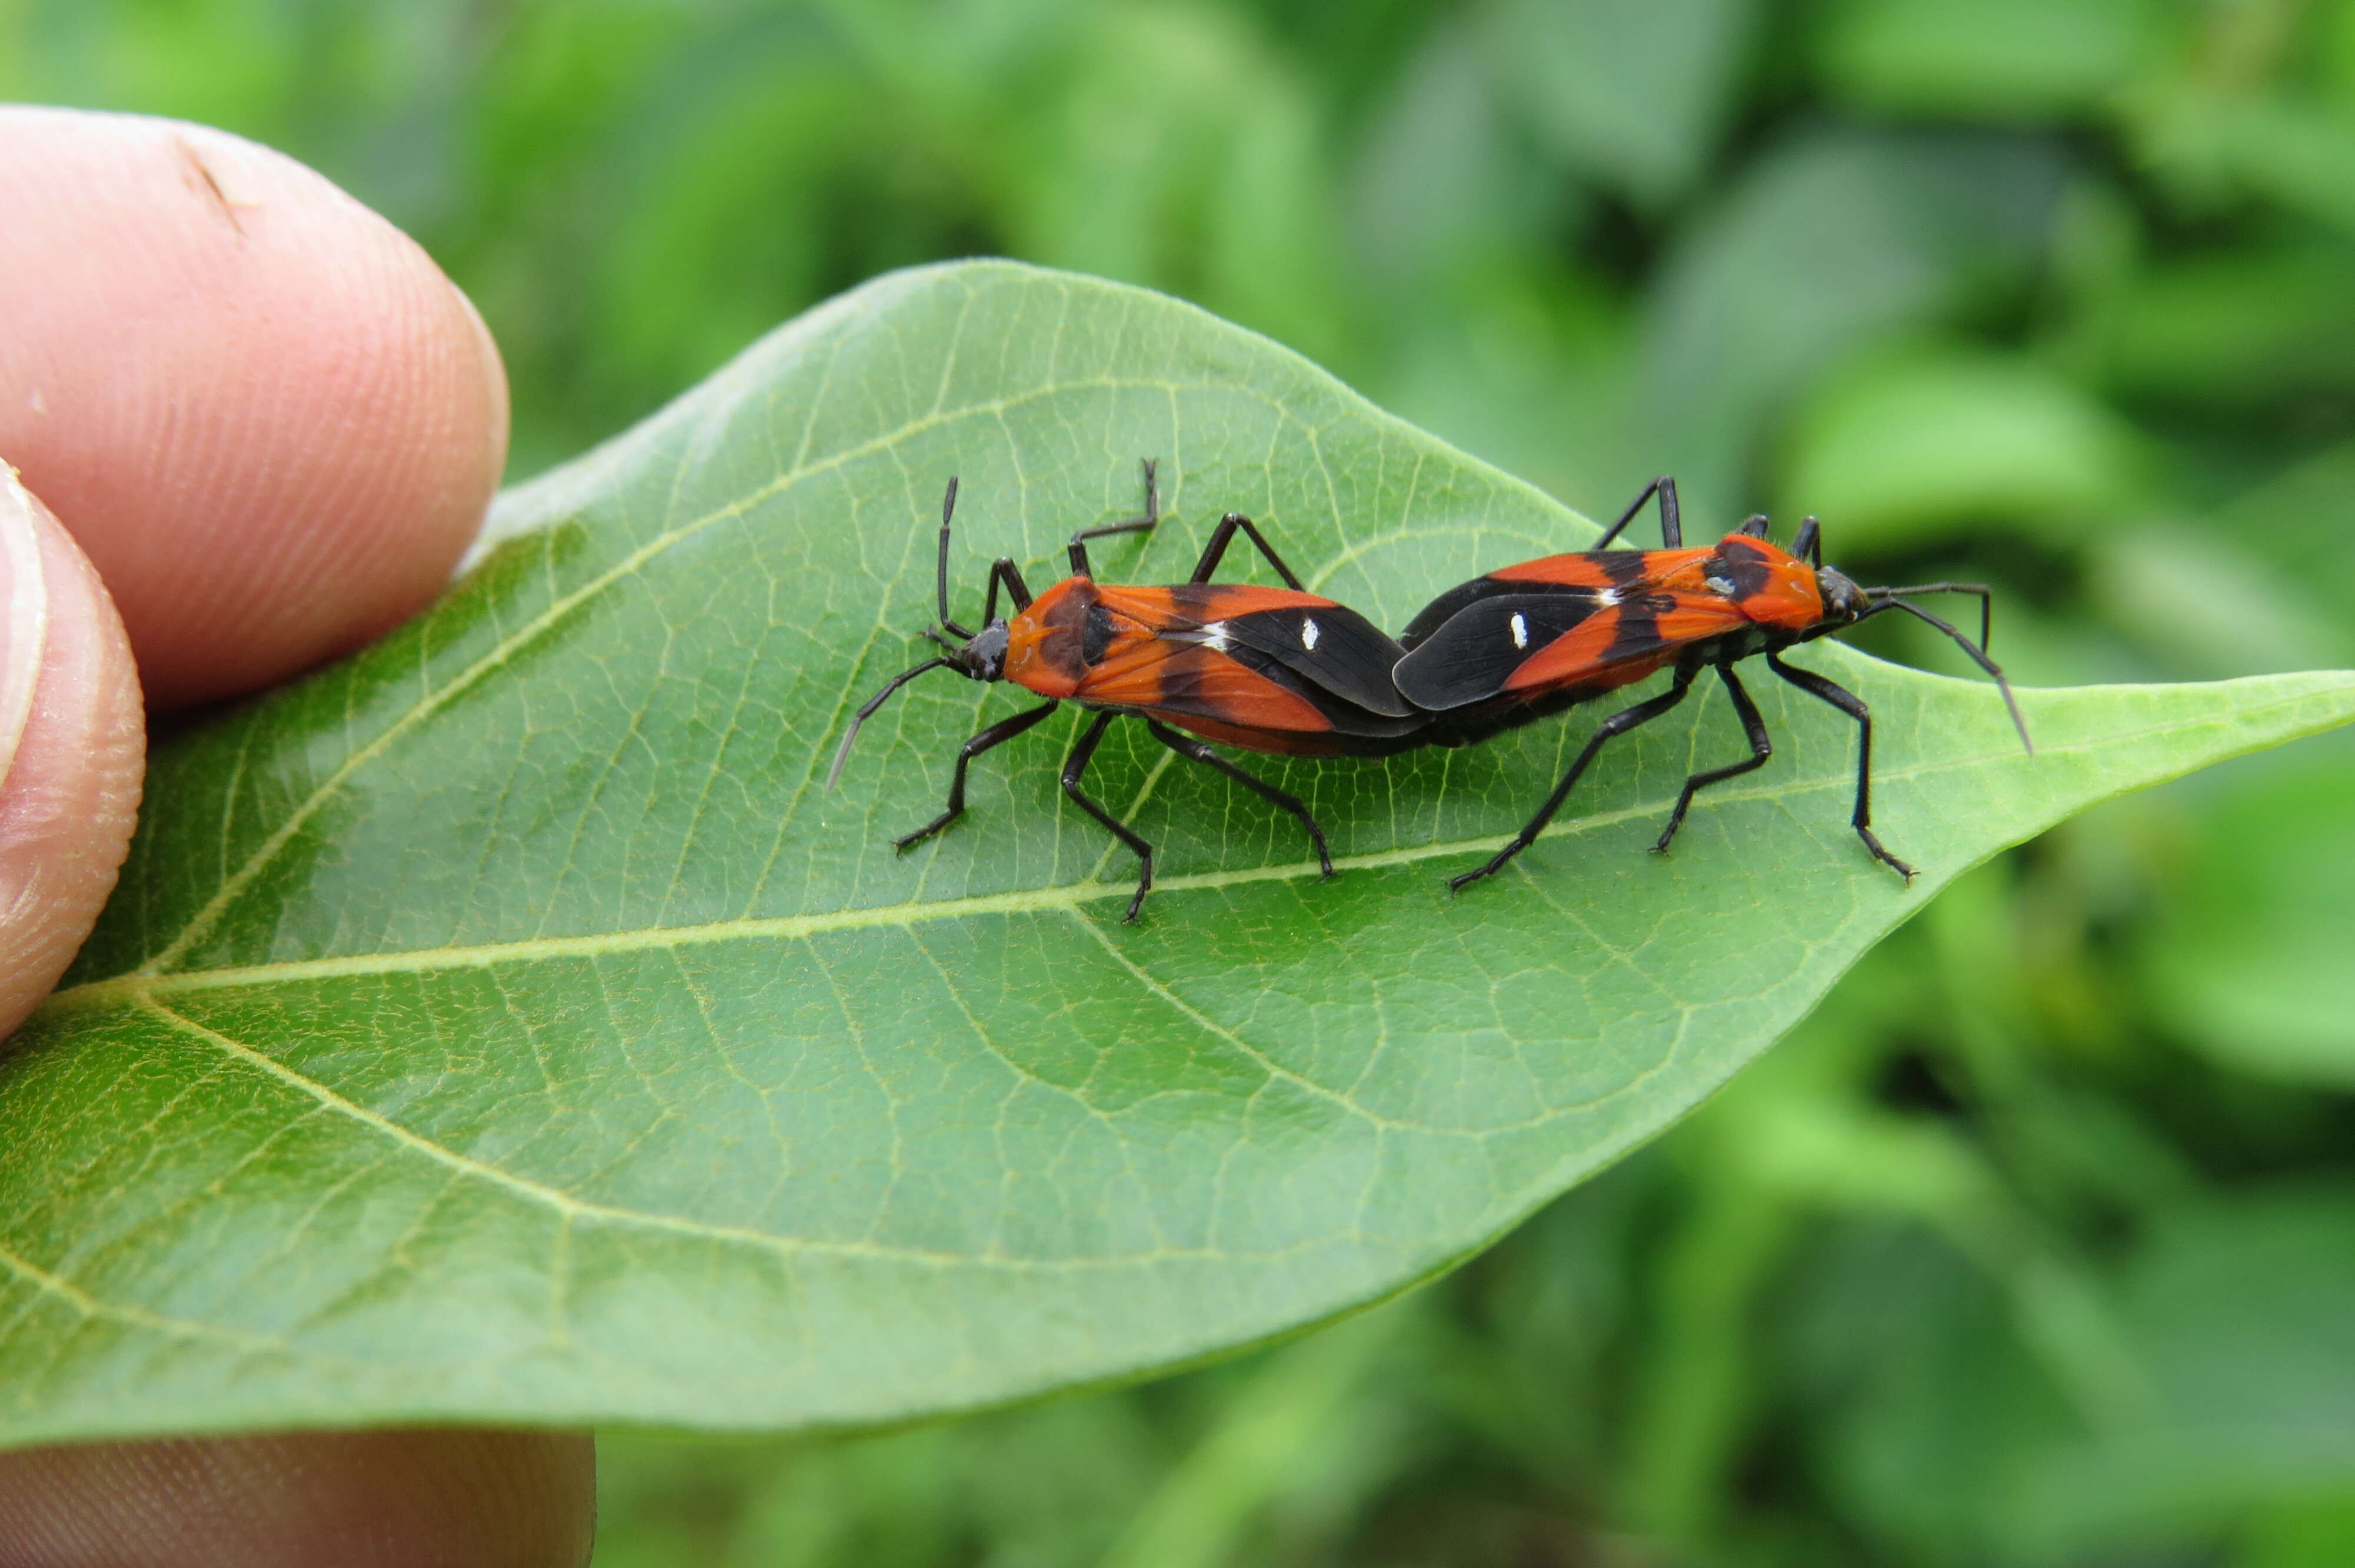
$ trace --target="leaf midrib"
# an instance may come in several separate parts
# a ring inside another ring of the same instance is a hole
[[[761,938],[794,941],[841,931],[903,927],[965,917],[1071,911],[1088,904],[1133,895],[1132,880],[1099,881],[1094,874],[1083,882],[1002,893],[867,906],[809,915],[733,918],[694,925],[462,945],[164,973],[138,970],[60,989],[46,1000],[36,1015],[57,1015],[122,1001],[187,991],[385,974],[414,973],[648,951]],[[1380,869],[1501,848],[1513,834],[1498,833],[1334,857],[1335,871]],[[1311,861],[1156,877],[1155,894],[1171,894],[1320,876],[1322,867]],[[1694,803],[1701,813],[1738,803],[1775,800],[1851,786],[1852,775],[1844,768],[1820,777],[1712,790]],[[1667,795],[1556,822],[1543,837],[1588,832],[1664,813],[1675,797]],[[1876,782],[1903,780],[2005,764],[2017,758],[1999,747],[1981,754],[1875,768]],[[2041,747],[2038,757],[2063,757],[2103,750],[2134,735],[2155,735],[2178,726],[2162,725],[2125,736],[2110,734],[2079,744]]]
[[[595,1202],[460,1154],[339,1095],[292,1067],[164,1006],[156,994],[345,975],[424,970],[602,951],[651,950],[690,942],[812,935],[823,930],[904,924],[985,912],[1061,909],[1077,921],[1083,903],[1128,895],[1128,885],[1090,882],[1057,888],[759,921],[719,922],[709,926],[284,963],[171,975],[133,974],[85,984],[51,996],[42,1012],[77,1011],[115,1001],[151,1013],[176,1030],[198,1034],[246,1064],[418,1154],[543,1205],[571,1219],[654,1230],[787,1256],[842,1255],[928,1266],[1058,1273],[1135,1266],[1183,1256],[1228,1259],[1241,1255],[1223,1248],[1162,1248],[1096,1257],[1028,1259],[988,1253],[943,1253],[879,1243],[827,1241]],[[287,1340],[121,1306],[92,1296],[72,1281],[0,1247],[0,1266],[80,1314],[178,1337],[197,1337],[337,1361],[345,1359]],[[1496,847],[1506,840],[1499,835],[1341,857],[1336,864],[1354,869],[1400,864]],[[1302,863],[1170,877],[1159,885],[1167,891],[1209,888],[1312,875],[1316,866]],[[1713,792],[1713,803],[1779,799],[1845,786],[1845,773]],[[1981,754],[1885,769],[1883,777],[1911,779],[2012,761],[2009,748],[1995,747]],[[2103,751],[2123,739],[2157,736],[2186,726],[2162,722],[2042,749],[2047,758]],[[1659,812],[1666,798],[1580,818],[1553,830],[1574,834]],[[2243,723],[2262,713],[2299,705],[2316,694],[2296,692],[2232,715]],[[1293,1248],[1248,1255],[1271,1262]],[[1582,1107],[1557,1106],[1547,1118]]]
[[[237,898],[353,775],[404,735],[500,668],[581,607],[630,577],[671,548],[839,466],[889,449],[928,429],[969,418],[1003,414],[1039,398],[1088,390],[1239,391],[1218,384],[1095,377],[1056,382],[1008,397],[931,412],[884,433],[783,472],[729,503],[655,536],[588,582],[559,598],[464,668],[395,717],[381,732],[352,751],[239,865],[166,946],[131,973],[135,976],[161,976],[207,936]],[[1248,391],[1284,418],[1297,418],[1279,398]],[[851,692],[847,686],[837,697],[836,719]]]

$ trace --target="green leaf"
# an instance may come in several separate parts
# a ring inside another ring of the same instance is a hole
[[[1541,0],[1500,0],[1484,17],[1497,78],[1545,149],[1556,158],[1655,208],[1685,191],[1700,173],[1733,105],[1729,101],[1760,20],[1754,0],[1597,0],[1582,5],[1547,5]]]
[[[1831,544],[1841,551],[1883,550],[1951,537],[1990,517],[2044,524],[2076,521],[2131,506],[2137,492],[2135,442],[2123,423],[2078,387],[2022,359],[1956,350],[1918,348],[1861,364],[1833,380],[1805,412],[1795,433],[1784,495],[1785,509],[1838,519]]]
[[[1396,625],[1439,583],[1589,535],[1553,503],[1380,413],[1295,355],[1165,297],[1007,264],[973,263],[891,275],[789,326],[640,429],[506,499],[491,555],[434,611],[347,663],[165,744],[123,885],[74,973],[0,1064],[0,1439],[424,1419],[781,1427],[897,1421],[1165,1367],[1316,1322],[1441,1271],[1690,1107],[1807,1010],[1855,957],[1961,869],[2093,800],[2355,715],[2355,675],[2022,694],[2041,749],[2023,758],[1992,692],[1819,646],[1804,657],[1862,690],[1881,717],[1877,822],[1925,873],[1911,890],[1866,858],[1846,826],[1854,734],[1828,708],[1762,689],[1781,748],[1771,768],[1706,796],[1670,859],[1642,853],[1687,768],[1740,754],[1718,699],[1620,747],[1517,872],[1450,901],[1441,883],[1520,822],[1587,724],[1550,723],[1469,752],[1267,768],[1323,817],[1346,870],[1319,884],[1291,821],[1118,726],[1091,787],[1162,849],[1164,882],[1137,927],[1118,924],[1134,867],[1056,789],[1060,719],[977,765],[969,821],[905,858],[888,841],[936,809],[954,743],[1012,697],[937,677],[878,715],[837,794],[819,782],[850,706],[923,651],[939,487],[964,477],[955,606],[975,614],[982,564],[1004,551],[1047,580],[1071,530],[1134,509],[1139,455],[1162,459],[1172,517],[1154,538],[1103,548],[1107,574],[1174,581],[1220,511],[1255,514],[1316,583]]]
[[[2115,394],[2178,408],[2240,409],[2278,408],[2355,387],[2355,302],[2344,286],[2351,258],[2344,246],[2314,244],[2304,247],[2227,252],[2157,261],[2132,273],[2105,304],[2094,334],[2103,381]]]
[[[1848,356],[1892,337],[1909,336],[2017,289],[2047,243],[2062,171],[2049,147],[1983,135],[1813,131],[1787,135],[1753,161],[1705,219],[1685,226],[1649,283],[1646,365],[1638,400],[1661,445],[1650,463],[1670,462],[1685,479],[1687,503],[1736,508],[1756,438],[1786,417],[1792,397]]]
[[[2032,120],[2094,112],[2147,64],[2158,44],[2158,15],[2141,0],[1982,0],[1966,7],[1937,0],[1844,0],[1828,9],[1816,42],[1820,69],[1842,96],[1874,109],[1950,112],[1983,120]]]
[[[2125,1408],[2100,1421],[2073,1411],[2022,1335],[2032,1293],[2004,1302],[1987,1279],[1918,1237],[1851,1232],[1830,1245],[1850,1255],[1796,1301],[1803,1354],[1821,1362],[1817,1396],[1831,1407],[1814,1467],[1822,1486],[1846,1499],[1882,1548],[1874,1560],[2031,1563],[2165,1560],[2163,1543],[2211,1544],[2257,1508],[2343,1500],[2355,1482],[2348,1292],[2355,1284],[2355,1194],[2339,1182],[2271,1181],[2157,1204],[2098,1303],[2127,1384]]]
[[[1340,248],[1314,90],[1296,65],[1229,7],[1082,7],[1047,37],[1071,36],[1072,54],[1052,84],[1032,65],[1042,106],[1001,156],[1008,170],[1005,230],[1018,253],[1139,282],[1178,286],[1290,343],[1330,353],[1346,343],[1342,293],[1334,287]]]
[[[2355,872],[2355,825],[2346,810],[2349,768],[2342,747],[2235,781],[2206,800],[2198,837],[2188,843],[2176,895],[2167,900],[2142,952],[2144,980],[2170,1030],[2221,1065],[2255,1075],[2345,1091],[2355,1086],[2355,991],[2344,962],[2355,932],[2346,891]]]

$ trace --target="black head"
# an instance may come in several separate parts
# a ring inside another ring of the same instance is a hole
[[[1838,569],[1818,565],[1816,569],[1817,589],[1822,599],[1828,630],[1850,624],[1870,613],[1872,599],[1868,592]]]
[[[960,648],[954,648],[951,657],[956,668],[969,678],[983,682],[996,682],[1002,679],[1005,659],[1010,641],[1009,620],[1001,616],[989,620]]]
[[[2001,669],[1987,656],[1987,646],[1991,630],[1991,591],[1986,585],[1952,582],[1864,588],[1842,572],[1823,565],[1819,520],[1812,515],[1805,518],[1794,539],[1790,553],[1806,561],[1815,571],[1825,618],[1803,641],[1828,634],[1889,610],[1899,610],[1928,624],[1952,640],[1996,682],[2025,748],[2032,754],[2034,748],[2017,701]],[[1976,646],[1953,625],[1911,603],[1910,596],[1945,592],[1964,593],[1978,598],[1982,606],[1982,635]],[[1764,537],[1767,520],[1762,515],[1746,520],[1740,532]]]

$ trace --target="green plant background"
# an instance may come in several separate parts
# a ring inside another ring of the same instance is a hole
[[[188,115],[250,133],[314,163],[421,238],[485,307],[516,377],[519,476],[627,425],[783,317],[891,265],[998,252],[1167,288],[1304,350],[1397,412],[1595,513],[1672,469],[1698,517],[1819,511],[1841,563],[1868,577],[1986,576],[2002,585],[1998,652],[2030,683],[2208,677],[2355,662],[2342,575],[2355,475],[2355,5],[1920,0],[1170,4],[787,5],[655,0],[0,0],[0,93]],[[1870,956],[1802,1029],[1700,1113],[1444,1283],[1325,1335],[1152,1386],[856,1443],[717,1446],[630,1438],[603,1445],[603,1563],[2339,1563],[2355,1557],[2355,759],[2324,740],[2105,809],[1971,875]],[[1935,670],[1952,658],[1900,634],[1879,649]]]

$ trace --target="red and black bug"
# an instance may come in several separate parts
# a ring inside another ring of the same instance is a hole
[[[1710,548],[1683,548],[1675,482],[1665,475],[1647,485],[1593,549],[1506,567],[1450,589],[1421,610],[1400,638],[1408,652],[1393,672],[1401,694],[1438,715],[1425,738],[1443,745],[1474,742],[1671,668],[1669,690],[1606,717],[1529,823],[1486,864],[1450,880],[1454,889],[1497,872],[1536,839],[1604,745],[1677,706],[1702,670],[1716,669],[1751,744],[1749,758],[1689,777],[1654,849],[1665,853],[1699,790],[1765,765],[1773,751],[1764,719],[1732,668],[1741,660],[1762,654],[1775,675],[1855,719],[1860,735],[1852,826],[1872,855],[1911,879],[1914,869],[1885,849],[1870,825],[1872,721],[1863,700],[1818,673],[1783,662],[1782,652],[1893,609],[1917,617],[1955,641],[1998,684],[2025,747],[2034,749],[2008,682],[1986,652],[1992,599],[1986,585],[1949,582],[1865,588],[1822,563],[1818,521],[1805,518],[1788,552],[1766,541],[1767,519],[1754,515]],[[1982,605],[1982,635],[1977,646],[1949,623],[1910,602],[1910,596],[1941,592],[1976,595]],[[1607,547],[1656,495],[1665,547],[1657,552]]]
[[[1068,757],[1060,778],[1066,795],[1140,857],[1142,873],[1125,918],[1135,920],[1153,880],[1153,848],[1082,791],[1082,779],[1111,721],[1124,713],[1143,717],[1154,737],[1183,758],[1213,768],[1294,815],[1307,831],[1326,875],[1334,872],[1323,832],[1302,800],[1239,768],[1180,729],[1240,749],[1275,754],[1380,756],[1412,746],[1429,717],[1399,695],[1390,673],[1403,651],[1387,635],[1348,607],[1308,592],[1249,519],[1231,512],[1220,519],[1188,583],[1164,587],[1118,587],[1094,581],[1086,549],[1087,540],[1152,529],[1160,520],[1154,464],[1146,462],[1145,516],[1079,531],[1067,547],[1073,575],[1033,597],[1014,560],[1001,556],[990,567],[982,630],[969,631],[948,613],[948,552],[958,482],[952,477],[943,500],[936,582],[939,620],[925,634],[948,651],[895,677],[854,714],[826,782],[833,788],[861,726],[900,686],[933,669],[950,669],[975,682],[1013,681],[1049,700],[974,734],[958,752],[945,808],[934,820],[893,842],[901,851],[945,828],[964,811],[967,770],[974,758],[1036,726],[1066,700],[1099,711]],[[1288,590],[1209,581],[1238,531],[1245,535],[1288,585]],[[1010,619],[996,612],[1001,586],[1014,605]]]

